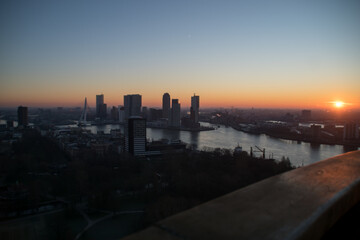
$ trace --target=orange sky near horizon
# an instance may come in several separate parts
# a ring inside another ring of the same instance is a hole
[[[63,94],[56,94],[56,90],[43,91],[36,95],[25,92],[19,95],[12,95],[8,96],[4,95],[0,95],[0,107],[15,107],[22,105],[32,107],[69,107],[82,106],[86,96],[89,107],[95,107],[95,96],[98,94],[104,94],[105,102],[109,107],[114,106],[123,105],[123,96],[127,94],[142,94],[142,106],[161,108],[162,104],[162,97],[163,93],[168,92],[171,98],[178,98],[183,109],[189,108],[191,101],[191,97],[194,93],[200,96],[200,107],[205,108],[217,107],[260,108],[294,108],[325,109],[333,108],[333,102],[341,101],[347,104],[342,107],[348,109],[360,109],[359,97],[341,91],[337,94],[324,92],[317,93],[310,90],[304,93],[302,91],[290,92],[271,91],[267,95],[265,90],[259,90],[254,93],[250,92],[245,89],[240,90],[232,89],[232,91],[196,91],[192,92],[188,91],[162,91],[158,90],[150,91],[141,91],[117,92],[113,90],[108,92],[106,91],[101,92],[89,91],[78,92],[74,89],[70,89]]]
[[[190,98],[195,93],[200,96],[200,107],[289,108],[332,108],[334,100],[345,102],[343,109],[360,109],[360,27],[360,1],[334,1],[330,4],[327,0],[311,1],[285,1],[270,3],[266,0],[254,1],[174,1],[112,1],[105,4],[95,1],[57,1],[33,2],[21,1],[0,1],[1,19],[4,24],[0,27],[0,107],[15,107],[21,105],[32,107],[82,106],[86,96],[90,107],[95,107],[95,95],[103,93],[108,107],[122,105],[124,94],[142,94],[142,106],[161,107],[162,95],[166,92],[179,100],[183,109],[190,107]]]

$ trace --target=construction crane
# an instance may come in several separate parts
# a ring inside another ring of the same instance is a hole
[[[261,149],[261,148],[255,145],[255,148],[258,150],[253,150],[252,146],[250,150],[250,155],[253,156],[253,152],[261,152],[263,156],[264,160],[265,158],[265,148]]]

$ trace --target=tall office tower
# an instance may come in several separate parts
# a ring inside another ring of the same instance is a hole
[[[27,126],[28,124],[28,108],[23,106],[19,106],[17,110],[18,120],[18,126]]]
[[[110,112],[111,120],[116,121],[120,120],[119,119],[119,115],[118,108],[117,108],[114,106],[113,106]]]
[[[172,104],[170,120],[170,126],[175,127],[180,127],[181,124],[180,119],[181,119],[180,117],[181,107],[179,102],[178,99],[172,99]]]
[[[191,97],[191,105],[192,111],[190,112],[193,112],[193,118],[195,123],[198,123],[199,121],[199,96],[195,96],[195,93],[194,96]]]
[[[102,117],[104,101],[104,95],[102,94],[100,95],[96,95],[96,117],[100,118]]]
[[[162,105],[162,117],[165,118],[169,118],[170,110],[170,95],[167,93],[166,92],[163,96]]]
[[[104,103],[104,105],[103,103],[100,109],[100,118],[102,119],[106,119],[107,115],[107,104]]]
[[[124,130],[125,134],[125,150],[135,156],[144,155],[146,151],[146,120],[140,117],[131,117],[126,120],[128,122],[126,122]]]
[[[120,106],[118,106],[119,118],[119,122],[121,123],[125,123],[125,112],[124,107]]]
[[[141,95],[137,94],[132,94],[134,95],[125,95],[124,98],[125,119],[125,120],[132,116],[141,116]]]

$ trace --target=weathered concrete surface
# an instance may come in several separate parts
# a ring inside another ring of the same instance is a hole
[[[129,240],[138,239],[318,239],[345,213],[360,200],[360,151],[354,151],[325,160],[283,174],[272,177],[239,190],[168,218],[143,231],[124,238]]]

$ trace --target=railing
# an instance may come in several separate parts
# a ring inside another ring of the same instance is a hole
[[[360,151],[355,151],[328,159],[269,178],[178,214],[161,221],[142,231],[126,237],[127,240],[144,239],[319,239],[342,216],[353,206],[360,201]]]

